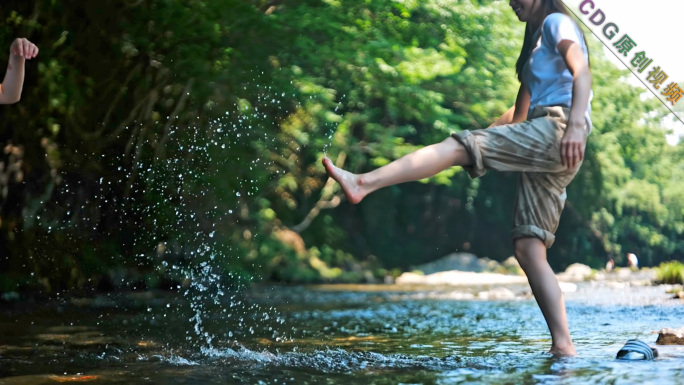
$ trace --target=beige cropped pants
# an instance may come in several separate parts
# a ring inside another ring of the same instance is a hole
[[[465,130],[451,136],[464,145],[473,160],[472,166],[464,167],[472,179],[481,176],[489,169],[500,171],[520,172],[514,208],[514,225],[511,235],[513,240],[528,237],[536,237],[543,241],[547,248],[552,246],[566,198],[566,188],[580,169],[569,169],[561,164],[560,145],[567,124],[568,108],[559,106],[534,107],[524,122],[471,131]],[[585,125],[586,134],[590,134],[590,127]]]

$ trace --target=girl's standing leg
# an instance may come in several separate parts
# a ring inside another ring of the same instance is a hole
[[[517,238],[515,242],[515,255],[526,275],[535,298],[545,318],[552,337],[552,346],[549,352],[555,355],[574,356],[576,352],[570,335],[563,295],[555,275],[547,261],[545,244],[539,238]]]
[[[454,138],[450,137],[443,141],[420,149],[394,161],[389,164],[365,174],[354,174],[334,166],[331,160],[325,157],[323,163],[329,175],[339,183],[350,202],[357,203],[370,193],[381,188],[405,182],[418,180],[432,176],[452,166],[466,166],[472,163],[470,156],[464,146]]]

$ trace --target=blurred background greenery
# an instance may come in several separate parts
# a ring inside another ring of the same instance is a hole
[[[473,182],[457,167],[424,181],[404,184],[374,193],[356,207],[347,203],[336,185],[328,181],[319,160],[326,154],[337,164],[356,172],[371,170],[424,145],[439,141],[456,130],[485,128],[513,103],[518,84],[514,72],[524,29],[505,1],[471,0],[184,0],[75,1],[71,0],[3,1],[0,40],[8,48],[0,59],[6,63],[10,41],[25,36],[40,46],[40,57],[28,63],[23,98],[18,104],[0,107],[0,292],[18,291],[52,293],[63,290],[109,290],[115,288],[172,288],[183,282],[186,266],[209,266],[229,282],[268,280],[282,282],[373,281],[459,250],[501,261],[513,254],[509,237],[516,175],[493,173]],[[549,262],[558,270],[578,261],[599,268],[610,258],[623,265],[626,252],[636,252],[643,266],[679,259],[684,255],[684,190],[683,145],[668,145],[662,122],[668,112],[656,100],[641,100],[645,90],[628,84],[630,74],[605,60],[599,42],[588,36],[592,50],[594,130],[581,171],[573,184]]]

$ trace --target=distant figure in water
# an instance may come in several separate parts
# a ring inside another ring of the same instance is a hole
[[[526,30],[521,52],[516,65],[520,85],[515,104],[487,129],[458,132],[439,143],[427,146],[368,173],[354,174],[337,167],[325,156],[323,162],[328,174],[339,183],[350,203],[358,203],[367,195],[381,188],[405,182],[427,178],[453,166],[462,166],[472,178],[480,177],[487,170],[520,172],[515,206],[514,224],[511,236],[514,243],[515,255],[526,275],[549,328],[552,339],[550,353],[561,356],[574,356],[576,352],[569,330],[563,293],[547,260],[547,249],[553,244],[560,217],[566,198],[566,188],[575,176],[584,158],[586,141],[591,131],[590,108],[592,78],[589,67],[589,53],[582,31],[570,16],[560,0],[510,0],[509,4],[520,21],[526,22]]]
[[[0,104],[13,104],[20,100],[24,82],[25,60],[35,58],[38,54],[38,47],[25,38],[17,38],[10,44],[10,55],[6,73],[3,81],[0,87]]]
[[[627,256],[627,266],[633,270],[638,270],[638,260],[637,256],[633,253],[628,253]]]
[[[605,272],[611,272],[614,268],[615,264],[613,259],[610,259],[606,264],[605,270],[607,271]]]

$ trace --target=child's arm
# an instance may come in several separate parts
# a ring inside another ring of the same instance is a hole
[[[31,59],[37,56],[38,52],[37,46],[24,38],[17,38],[12,43],[10,47],[10,56],[5,77],[0,87],[0,104],[10,104],[18,102],[21,96],[24,79],[24,65],[25,59]]]
[[[562,164],[573,170],[583,161],[584,157],[586,138],[587,133],[585,130],[586,122],[585,115],[588,107],[592,84],[592,76],[586,59],[579,44],[569,40],[562,40],[557,47],[559,52],[563,58],[569,70],[573,76],[573,87],[571,111],[569,116],[566,130],[561,142],[561,156]]]

